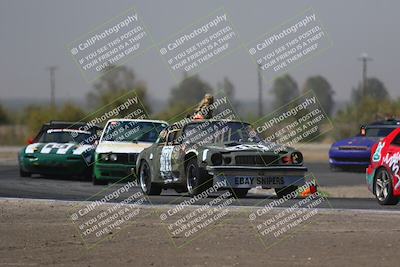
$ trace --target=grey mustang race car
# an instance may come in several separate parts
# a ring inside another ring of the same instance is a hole
[[[251,127],[250,124],[237,121],[209,120],[173,124],[161,132],[156,143],[142,151],[137,160],[137,174],[143,193],[150,195],[159,195],[163,189],[172,188],[179,192],[187,192],[191,195],[195,195],[218,183],[224,185],[221,189],[230,189],[236,197],[244,197],[250,188],[260,186],[264,188],[274,188],[277,195],[281,197],[292,192],[305,183],[304,176],[308,169],[303,166],[303,157],[300,152],[291,148],[278,149],[276,144],[264,142]]]

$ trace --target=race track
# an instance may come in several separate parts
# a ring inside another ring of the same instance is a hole
[[[79,201],[90,200],[98,200],[122,185],[120,184],[109,186],[94,186],[91,182],[74,179],[35,176],[31,178],[20,178],[18,172],[18,167],[14,164],[3,165],[0,165],[0,197],[65,200]],[[365,185],[365,175],[362,173],[338,172],[331,172],[326,164],[320,163],[315,163],[307,165],[316,178],[321,186],[342,186]],[[322,204],[321,208],[346,209],[381,210],[400,210],[400,205],[394,206],[380,206],[374,199],[362,198],[329,198],[329,200]],[[188,197],[177,193],[173,190],[164,190],[161,196],[151,196],[149,204],[159,205],[170,204],[176,204]],[[244,199],[235,200],[234,206],[262,206],[276,199],[274,195],[250,194]],[[297,200],[289,200],[283,206],[292,206]],[[122,199],[128,195],[121,194]],[[139,191],[139,188],[134,188],[135,191]]]

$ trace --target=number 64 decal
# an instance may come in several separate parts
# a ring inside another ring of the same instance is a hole
[[[162,149],[160,157],[160,170],[161,176],[165,177],[166,176],[170,176],[172,169],[172,154],[174,147],[172,146],[164,146]]]

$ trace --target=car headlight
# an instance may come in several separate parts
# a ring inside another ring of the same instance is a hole
[[[214,153],[213,155],[212,153],[211,160],[212,164],[216,166],[221,165],[222,165],[223,159],[222,154],[220,153]]]
[[[301,164],[303,161],[303,157],[302,153],[295,151],[297,152],[293,152],[291,155],[292,163],[295,164]]]
[[[109,161],[110,157],[109,158],[109,154],[100,154],[100,159],[103,161]]]
[[[225,164],[228,165],[231,163],[232,159],[231,157],[224,157],[223,159]]]
[[[111,154],[109,157],[111,161],[117,161],[118,158],[116,154]]]

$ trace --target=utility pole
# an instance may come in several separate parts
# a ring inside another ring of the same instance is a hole
[[[259,64],[257,65],[258,83],[258,114],[259,118],[261,118],[263,114],[263,110],[262,93],[262,82],[261,69],[261,65]]]
[[[367,63],[368,61],[372,61],[372,58],[369,57],[367,53],[363,53],[358,59],[361,61],[362,61],[363,66],[362,69],[362,76],[363,96],[365,95],[367,86]]]
[[[51,89],[50,96],[50,103],[51,107],[55,107],[55,69],[56,71],[58,67],[56,66],[51,66],[47,68],[46,68],[50,73],[50,91]]]

